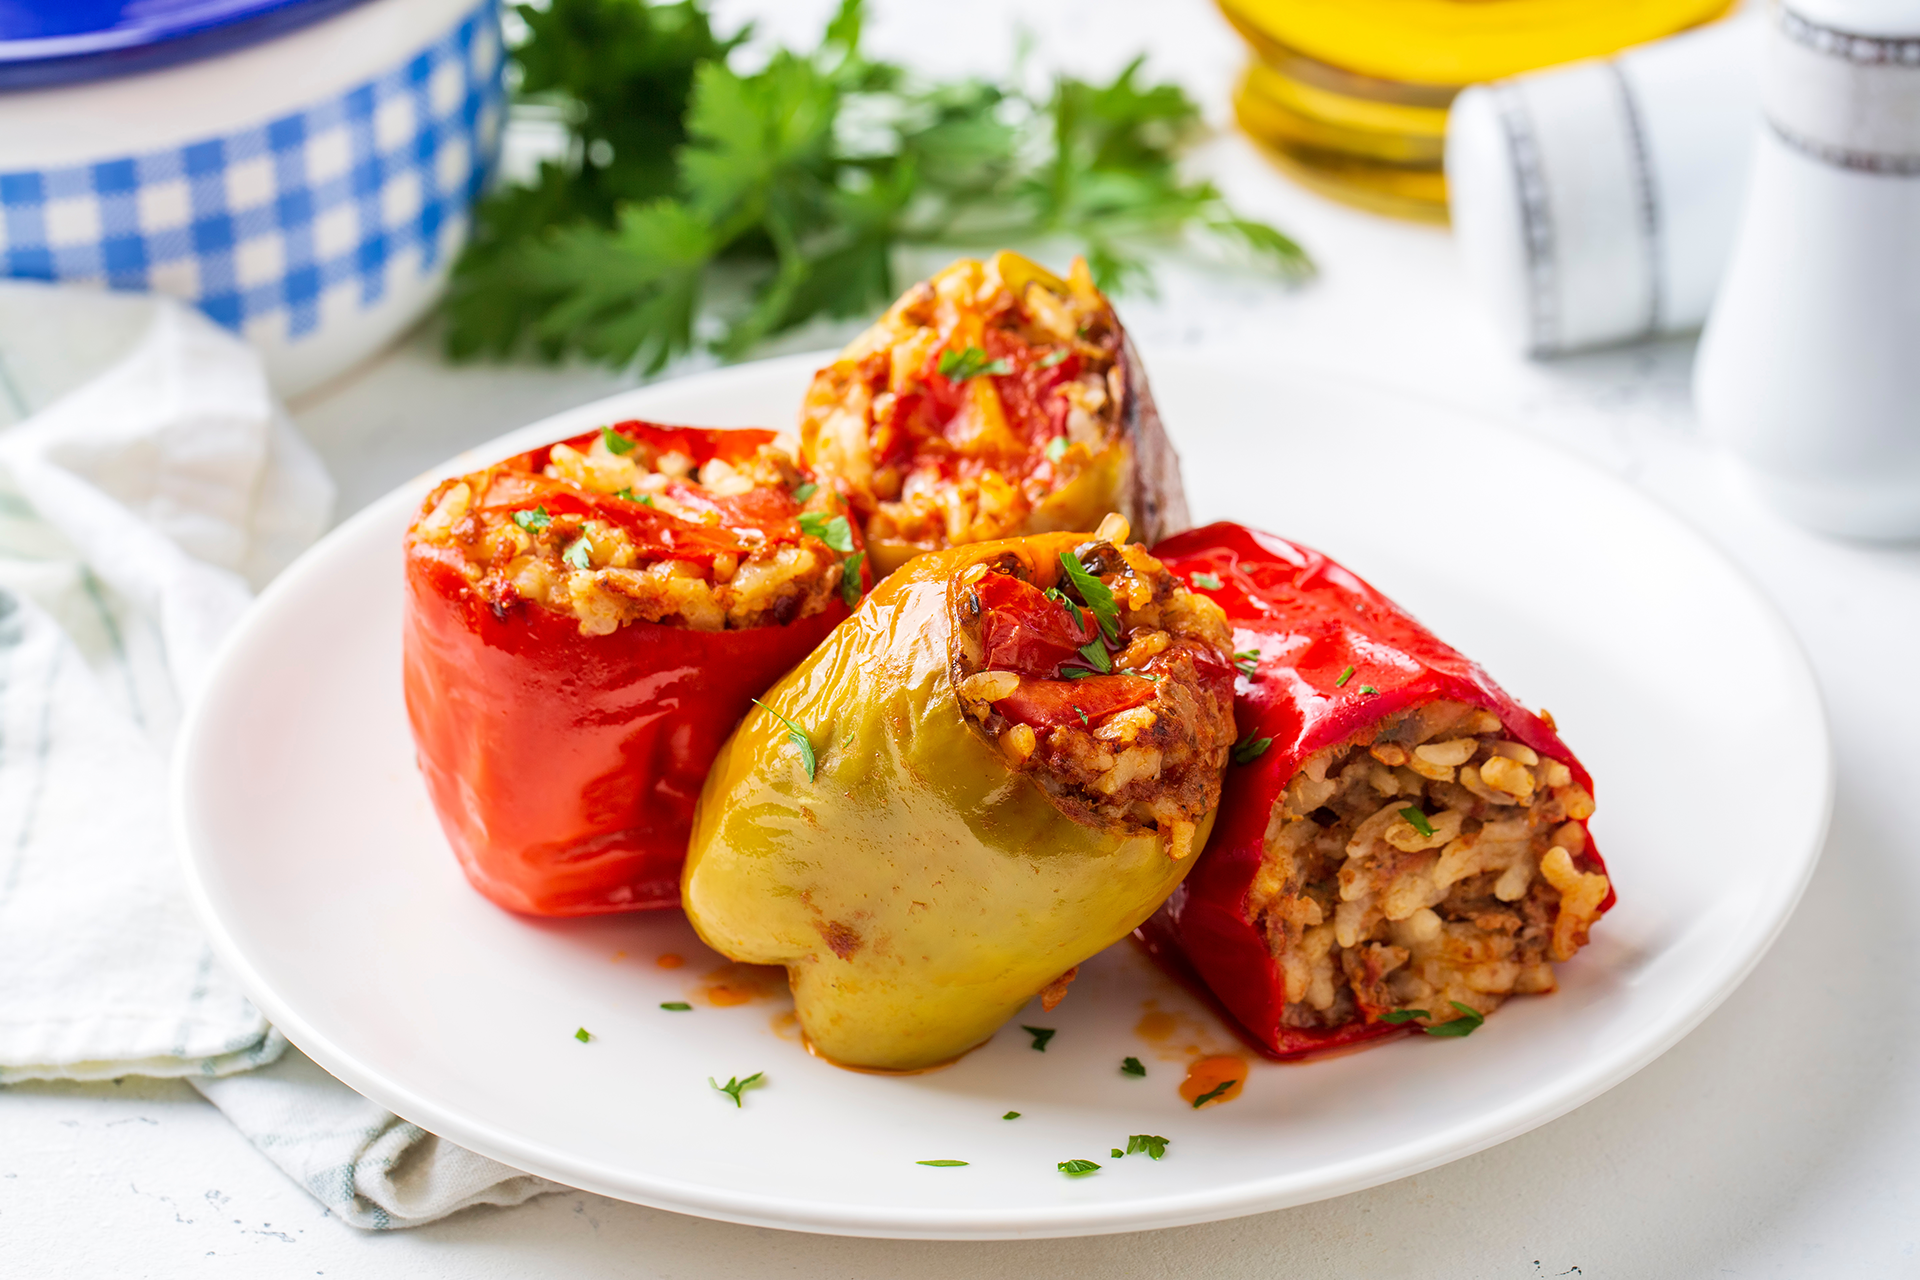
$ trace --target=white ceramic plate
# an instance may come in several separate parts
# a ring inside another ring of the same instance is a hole
[[[676,913],[555,922],[515,918],[487,904],[462,881],[415,772],[400,683],[401,537],[431,479],[408,485],[348,521],[276,581],[232,639],[182,738],[177,777],[179,823],[194,895],[223,955],[287,1036],[340,1078],[425,1128],[520,1168],[630,1201],[738,1222],[841,1234],[946,1238],[1072,1235],[1192,1223],[1302,1203],[1408,1175],[1521,1134],[1615,1085],[1676,1042],[1739,984],[1785,922],[1815,863],[1827,816],[1831,763],[1812,675],[1779,617],[1725,560],[1679,522],[1614,479],[1539,443],[1435,407],[1362,387],[1167,359],[1154,364],[1155,390],[1184,462],[1197,518],[1240,518],[1327,549],[1405,605],[1533,705],[1548,705],[1598,781],[1596,832],[1621,898],[1552,997],[1516,999],[1468,1040],[1411,1039],[1317,1065],[1256,1064],[1240,1099],[1196,1113],[1175,1092],[1192,1054],[1236,1043],[1124,943],[1088,965],[1059,1010],[1016,1019],[1059,1029],[1043,1054],[1016,1024],[949,1070],[903,1079],[848,1073],[808,1057],[793,1037],[784,997],[714,1008],[698,996],[699,977],[718,964]],[[449,474],[624,416],[716,425],[788,424],[815,360],[801,357],[722,371],[623,395],[544,421],[446,465]],[[1135,1132],[1171,1138],[1165,1160],[1107,1155]],[[738,1110],[707,1081],[760,1071],[767,1079]],[[1105,1166],[1077,1181],[1055,1171],[1071,1157]],[[1175,1033],[1149,1040],[1138,1029],[1153,1010]],[[1771,778],[1762,808],[1728,806]],[[1128,1054],[1147,1064],[1146,1079],[1120,1074]],[[671,972],[654,961],[669,951],[689,961]]]

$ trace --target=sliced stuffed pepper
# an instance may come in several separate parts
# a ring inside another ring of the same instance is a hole
[[[625,421],[442,483],[429,495],[406,538],[405,691],[421,769],[447,836],[473,886],[505,908],[541,915],[569,915],[675,906],[692,810],[712,759],[753,699],[821,641],[857,601],[868,576],[858,534],[839,499],[773,445],[773,432],[705,430]]]
[[[1615,895],[1587,826],[1594,809],[1593,781],[1544,715],[1525,710],[1482,671],[1357,577],[1317,552],[1237,525],[1216,524],[1177,536],[1154,549],[1171,571],[1225,608],[1241,669],[1236,708],[1241,733],[1214,837],[1189,878],[1139,936],[1176,973],[1197,978],[1274,1057],[1297,1058],[1399,1033],[1465,1034],[1510,996],[1554,991],[1554,964],[1573,958]]]
[[[786,966],[809,1047],[834,1062],[867,1069],[915,1070],[946,1063],[983,1041],[1038,992],[1056,1002],[1078,964],[1138,926],[1182,878],[1211,826],[1233,732],[1229,636],[1222,612],[1129,541],[1117,516],[1096,535],[1057,533],[950,549],[919,558],[886,579],[829,641],[772,689],[720,754],[700,802],[683,885],[687,915],[708,944],[738,961]]]
[[[910,290],[813,380],[801,413],[801,458],[845,492],[865,530],[880,576],[926,551],[1040,532],[1093,528],[1107,512],[1122,512],[1146,543],[1186,526],[1187,514],[1177,458],[1166,438],[1139,360],[1118,319],[1079,258],[1064,281],[1019,255],[1003,251],[987,261],[963,259]]]

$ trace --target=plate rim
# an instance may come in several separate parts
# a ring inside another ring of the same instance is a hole
[[[1578,452],[1486,413],[1349,374],[1279,364],[1255,374],[1330,393],[1398,403],[1508,436],[1583,471],[1708,556],[1748,593],[1808,700],[1821,761],[1819,811],[1796,875],[1759,904],[1767,928],[1751,933],[1746,949],[1710,977],[1706,993],[1626,1054],[1605,1056],[1559,1077],[1543,1101],[1538,1088],[1415,1140],[1327,1166],[1215,1188],[1086,1205],[981,1209],[837,1205],[622,1170],[498,1130],[483,1118],[454,1110],[356,1060],[279,996],[225,925],[203,877],[195,834],[191,778],[208,698],[233,652],[331,553],[440,477],[465,472],[572,431],[575,422],[641,413],[634,406],[665,393],[698,395],[708,386],[830,361],[833,352],[806,352],[715,369],[629,389],[553,414],[464,451],[395,487],[332,529],[271,582],[214,652],[209,677],[184,716],[169,780],[172,830],[191,902],[217,953],[272,1024],[324,1069],[381,1105],[420,1127],[510,1166],[568,1186],[655,1208],[757,1227],[869,1238],[960,1240],[1059,1238],[1186,1226],[1317,1202],[1398,1180],[1496,1146],[1566,1115],[1641,1071],[1693,1031],[1745,982],[1790,920],[1823,856],[1834,803],[1835,762],[1828,714],[1813,664],[1785,616],[1746,570],[1683,516]],[[1190,353],[1165,352],[1154,365],[1245,378],[1249,371]]]

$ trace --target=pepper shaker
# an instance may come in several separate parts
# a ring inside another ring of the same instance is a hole
[[[1727,448],[1763,498],[1788,517],[1820,532],[1870,539],[1920,538],[1920,0],[1790,0],[1771,9],[1762,80],[1763,113],[1743,218],[1729,270],[1702,337],[1695,373],[1695,403],[1707,432]]]

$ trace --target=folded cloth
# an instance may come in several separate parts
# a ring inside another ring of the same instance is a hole
[[[1446,153],[1450,214],[1469,275],[1505,339],[1532,356],[1550,355],[1688,330],[1702,324],[1719,286],[1739,217],[1758,115],[1759,24],[1756,16],[1743,16],[1608,57],[1552,68],[1462,92],[1450,112]]]
[[[31,1079],[95,1080],[131,1074],[192,1079],[265,1153],[348,1222],[367,1227],[411,1226],[478,1203],[516,1204],[553,1186],[453,1146],[389,1115],[292,1052],[216,960],[185,899],[168,833],[166,772],[182,705],[204,678],[212,649],[259,588],[323,530],[332,502],[332,482],[269,393],[257,355],[213,323],[169,300],[0,283],[0,1083]]]

